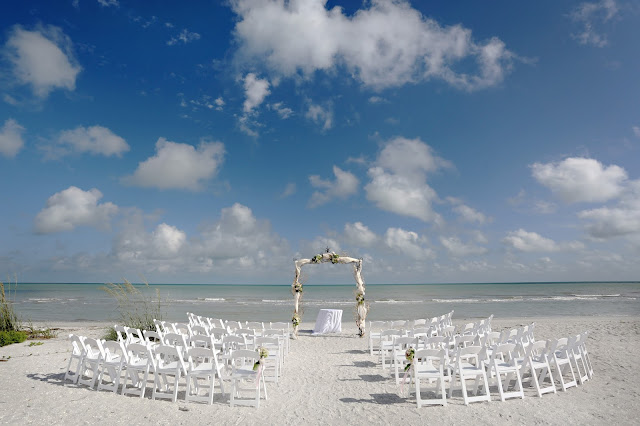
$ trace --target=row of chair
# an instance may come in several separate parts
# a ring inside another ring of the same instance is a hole
[[[501,401],[513,397],[524,398],[523,379],[536,389],[538,396],[551,392],[556,393],[556,380],[563,391],[589,380],[594,372],[586,345],[587,333],[556,340],[536,341],[533,333],[535,324],[499,332],[488,331],[487,323],[491,318],[473,329],[483,334],[471,334],[468,326],[462,330],[467,334],[443,335],[416,333],[417,329],[389,330],[382,331],[378,348],[383,369],[392,366],[396,384],[414,383],[417,405],[434,404],[446,405],[445,382],[449,382],[449,398],[457,390],[461,390],[465,404],[476,401],[490,401],[489,380],[497,386]],[[435,398],[430,400],[423,399],[420,394],[421,382],[436,383]],[[468,394],[466,380],[474,379],[473,396]],[[408,364],[412,365],[401,379],[400,373]],[[411,349],[415,354],[412,362],[406,354]]]
[[[101,390],[117,391],[122,383],[122,395],[131,394],[144,397],[149,376],[154,375],[152,398],[168,398],[176,402],[181,377],[185,377],[186,385],[185,400],[212,402],[215,388],[214,381],[218,379],[221,394],[225,394],[224,381],[231,381],[230,405],[248,403],[259,407],[261,387],[267,397],[265,381],[277,382],[283,371],[286,343],[286,333],[281,329],[250,330],[250,337],[239,328],[223,328],[216,336],[208,327],[201,329],[196,326],[186,328],[180,323],[162,323],[158,321],[156,331],[141,330],[115,325],[118,341],[107,341],[71,335],[72,351],[64,381],[70,381]],[[241,391],[255,392],[255,398],[238,400]],[[260,360],[260,348],[266,349],[267,357]],[[260,368],[253,368],[257,361]]]

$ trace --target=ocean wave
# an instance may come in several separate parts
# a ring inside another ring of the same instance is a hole
[[[404,304],[419,303],[423,303],[423,301],[421,300],[396,300],[391,299],[387,300],[374,300],[371,302],[378,304]]]
[[[520,296],[505,298],[497,298],[483,299],[477,298],[455,299],[433,299],[430,301],[437,303],[502,303],[525,302],[536,302],[555,301],[559,302],[566,301],[576,301],[580,300],[587,301],[591,301],[606,300],[612,297],[619,297],[623,300],[636,300],[636,297],[622,297],[619,295],[581,295],[559,296],[536,296],[526,297]]]
[[[224,301],[227,299],[221,298],[204,298],[205,301]]]

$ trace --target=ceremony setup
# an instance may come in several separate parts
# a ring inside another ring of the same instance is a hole
[[[342,335],[342,309],[320,309],[313,330],[302,332],[301,299],[303,287],[300,281],[301,267],[310,264],[352,264],[357,287],[355,295],[355,322],[358,340],[366,343],[367,365],[376,369],[388,395],[414,403],[419,408],[429,404],[445,406],[460,399],[463,405],[531,396],[541,397],[584,384],[593,378],[594,370],[587,344],[589,332],[584,332],[543,340],[536,336],[536,322],[513,328],[493,329],[493,316],[456,326],[453,321],[454,311],[428,318],[365,322],[369,307],[365,302],[365,289],[362,274],[363,260],[336,254],[327,249],[325,253],[295,261],[295,276],[292,287],[295,308],[291,322],[235,321],[189,313],[185,322],[154,320],[155,330],[142,330],[121,325],[113,326],[117,339],[110,341],[74,334],[69,335],[71,350],[62,382],[85,388],[144,398],[212,404],[249,405],[257,408],[268,403],[269,395],[278,391],[285,374],[297,374],[290,366],[289,354],[300,355],[296,348],[301,339],[319,339],[325,336],[357,342]]]

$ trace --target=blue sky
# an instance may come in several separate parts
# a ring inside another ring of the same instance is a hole
[[[7,2],[0,17],[0,188],[3,204],[0,226],[0,271],[21,281],[78,282],[138,281],[208,283],[291,283],[294,258],[310,257],[326,248],[365,260],[363,276],[370,283],[637,280],[640,275],[640,51],[640,9],[635,2],[619,0],[537,2],[413,1],[231,0],[227,1],[153,2],[117,0]],[[304,271],[309,283],[351,283],[349,267],[323,266]]]

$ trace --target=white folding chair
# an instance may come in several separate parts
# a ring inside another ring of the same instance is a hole
[[[417,407],[419,408],[425,405],[432,405],[434,404],[447,406],[445,387],[445,382],[448,378],[445,376],[446,364],[446,351],[443,349],[422,349],[416,351],[410,369],[410,375],[415,384],[415,388]],[[434,398],[425,400],[422,396],[422,384],[435,382]],[[438,398],[439,392],[441,396]]]
[[[560,339],[548,341],[548,350],[550,363],[556,373],[556,377],[560,383],[562,390],[565,391],[569,388],[577,385],[577,383],[570,358],[567,338],[562,338]],[[568,374],[569,372],[571,377],[566,380],[564,376]]]
[[[98,391],[103,390],[111,391],[115,393],[118,391],[121,379],[122,371],[126,363],[126,352],[122,343],[117,341],[107,341],[102,344],[104,352],[104,358],[101,365],[101,370],[98,377]],[[105,377],[110,378],[109,382],[105,382]]]
[[[187,373],[185,364],[182,355],[184,348],[179,346],[160,345],[153,350],[155,355],[154,370],[154,384],[152,398],[154,400],[158,398],[169,399],[173,402],[177,402],[177,396],[179,385],[180,377]],[[163,384],[158,380],[162,378]],[[169,380],[172,376],[173,381]]]
[[[125,373],[122,388],[122,395],[132,394],[144,399],[149,372],[154,371],[153,358],[151,351],[147,346],[140,344],[130,344],[125,347],[126,351],[126,362]],[[127,382],[129,378],[132,382],[130,388],[127,387]]]
[[[516,344],[512,343],[498,345],[493,348],[489,364],[490,374],[491,378],[495,380],[498,388],[501,401],[511,398],[519,397],[524,400],[524,393],[522,384],[522,380],[520,372],[521,365],[517,362],[516,351]],[[508,391],[510,383],[515,378],[514,388],[511,392]],[[505,376],[503,381],[502,375]]]
[[[215,352],[212,348],[194,347],[188,350],[188,371],[186,377],[187,386],[185,396],[185,401],[190,401],[207,402],[210,406],[213,402],[215,386],[215,379],[218,378],[222,394],[224,394],[224,385],[222,379],[222,371]],[[204,395],[200,394],[202,390],[206,391]]]
[[[265,381],[271,381],[278,383],[281,372],[282,358],[284,355],[279,341],[277,337],[257,337],[255,345],[257,350],[260,347],[264,347],[268,352],[268,357],[262,360],[263,364],[263,376]]]
[[[400,370],[404,371],[405,366],[410,362],[406,358],[406,351],[410,348],[417,349],[418,343],[418,338],[414,337],[396,337],[393,339],[392,354],[392,358],[394,369],[394,374],[396,385],[400,384]]]
[[[522,360],[522,376],[524,381],[528,371],[530,375],[530,385],[534,385],[539,397],[546,393],[556,393],[556,387],[553,380],[551,369],[547,353],[547,345],[545,341],[538,341],[530,344],[525,350],[524,356]],[[550,382],[549,386],[544,386],[544,382],[548,375]]]
[[[466,347],[458,347],[456,352],[454,364],[452,370],[451,383],[448,397],[452,398],[454,389],[461,388],[465,406],[472,402],[487,401],[491,401],[487,376],[484,365],[484,361],[486,358],[485,348],[478,346],[468,346]],[[468,379],[474,379],[473,397],[468,395],[466,381]],[[485,391],[483,395],[478,395],[481,386]],[[460,382],[460,386],[456,386],[458,379]]]
[[[94,387],[99,376],[99,370],[104,357],[104,351],[100,341],[98,340],[86,337],[84,340],[85,353],[82,359],[79,376],[77,383],[88,386],[90,388]]]
[[[399,337],[403,337],[403,333],[402,330],[396,329],[389,329],[381,332],[380,336],[379,345],[380,357],[383,370],[387,368],[386,360],[389,359],[389,366],[391,366],[393,362],[393,339]]]
[[[236,350],[231,355],[232,363],[230,399],[230,406],[241,405],[252,405],[259,409],[261,394],[261,387],[264,391],[265,401],[267,398],[267,392],[266,385],[263,379],[262,369],[258,367],[254,369],[255,364],[259,361],[260,357],[257,351],[245,350]],[[242,398],[243,392],[255,393],[254,398]]]
[[[81,373],[81,368],[83,361],[84,356],[86,351],[83,343],[84,337],[72,334],[70,334],[68,338],[71,342],[72,347],[72,351],[70,355],[68,365],[65,374],[64,378],[63,383],[66,383],[69,379],[72,383],[76,384]],[[75,360],[76,363],[74,372],[72,369],[72,364]]]
[[[383,329],[389,329],[388,322],[386,321],[369,321],[369,347],[370,355],[373,356],[376,349],[376,345],[380,340],[380,335]]]

